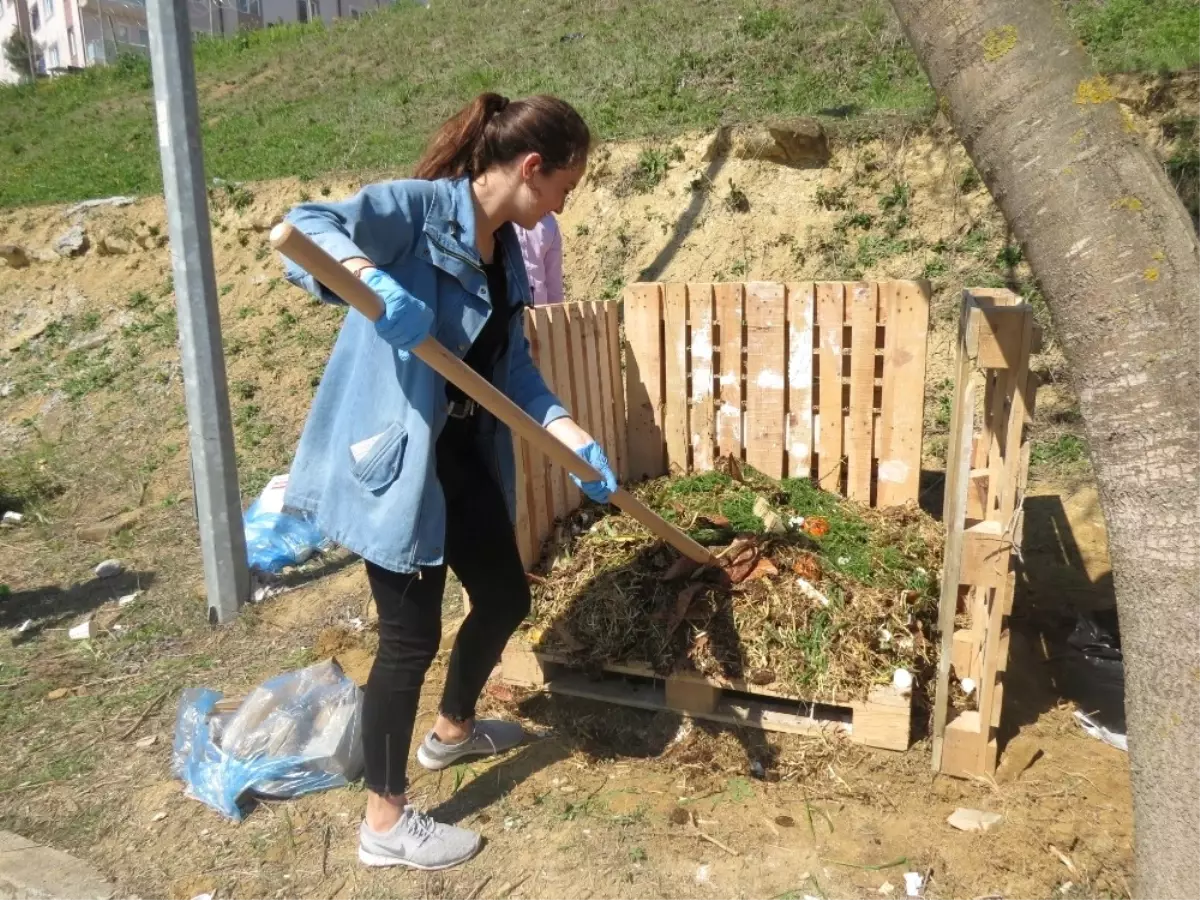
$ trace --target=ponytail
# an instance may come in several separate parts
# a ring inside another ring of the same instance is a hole
[[[483,93],[442,125],[430,142],[415,169],[414,177],[429,180],[449,177],[478,176],[494,165],[508,163],[522,154],[536,152],[543,158],[542,170],[547,173],[579,164],[586,159],[590,143],[590,131],[581,116],[566,102],[551,96],[538,96],[511,102],[499,94]]]

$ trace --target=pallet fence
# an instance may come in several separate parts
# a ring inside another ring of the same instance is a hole
[[[1009,647],[1008,618],[1012,611],[1016,574],[1016,552],[1020,545],[1023,525],[1022,506],[1028,469],[1030,446],[1027,425],[1032,419],[1038,375],[1029,371],[1030,355],[1040,349],[1041,334],[1030,306],[1007,290],[967,290],[962,303],[943,517],[947,531],[939,616],[941,643],[934,710],[933,766],[936,771],[961,777],[993,774],[999,753],[996,732],[1000,724]],[[961,711],[948,723],[951,669],[958,682],[969,678],[976,684],[968,699],[974,707]]]
[[[631,480],[711,470],[718,457],[732,455],[772,478],[811,477],[826,489],[873,506],[899,505],[917,499],[919,489],[926,349],[929,319],[929,285],[918,281],[730,284],[641,283],[627,287],[624,299],[626,349],[627,477]]]

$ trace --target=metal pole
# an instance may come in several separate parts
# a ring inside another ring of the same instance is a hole
[[[194,487],[210,623],[234,620],[241,604],[249,598],[250,584],[220,328],[188,12],[186,0],[150,0],[148,11],[151,59],[159,142],[171,247]]]

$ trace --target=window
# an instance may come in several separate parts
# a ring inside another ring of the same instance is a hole
[[[93,40],[87,42],[86,51],[86,61],[89,63],[94,63],[99,59],[103,59],[103,50],[100,40]]]
[[[58,48],[56,43],[49,45],[46,51],[47,64],[48,68],[55,68],[59,67],[60,61]]]
[[[67,30],[68,46],[71,64],[76,64],[78,59],[75,31],[73,27],[69,27]]]
[[[55,11],[54,0],[44,0],[45,12],[45,20],[49,21],[53,18]]]
[[[129,32],[128,27],[124,25],[119,25],[116,30],[115,40],[120,43],[129,44]]]
[[[304,23],[309,22],[309,10],[307,0],[297,0],[297,18],[299,22]]]
[[[149,34],[147,29],[139,29],[138,34],[139,45],[148,47],[149,43]]]
[[[39,9],[36,5],[31,7],[29,11],[31,27],[32,31],[37,31],[40,27],[40,14]]]

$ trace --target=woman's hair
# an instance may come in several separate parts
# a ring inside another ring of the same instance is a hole
[[[466,175],[474,177],[496,164],[508,163],[520,155],[535,152],[543,158],[542,171],[547,173],[574,166],[586,160],[590,142],[589,128],[577,111],[562,99],[544,95],[511,102],[496,93],[484,93],[442,125],[430,142],[415,169],[414,177],[428,180]]]

